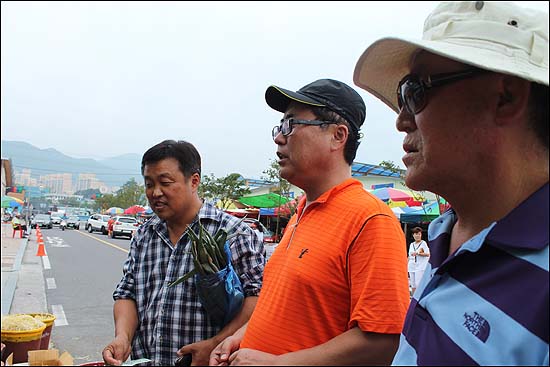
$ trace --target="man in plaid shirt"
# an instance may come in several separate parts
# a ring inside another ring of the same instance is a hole
[[[189,226],[198,233],[198,220],[212,234],[220,228],[231,228],[240,220],[204,202],[198,196],[201,167],[200,154],[189,142],[168,140],[151,147],[143,156],[141,170],[144,177],[147,198],[156,215],[140,227],[132,240],[128,257],[123,268],[123,277],[113,293],[114,300],[115,338],[103,351],[104,362],[119,366],[131,353],[132,359],[145,358],[151,359],[153,365],[173,365],[177,356],[192,353],[193,364],[207,365],[210,353],[219,342],[234,332],[247,322],[255,306],[261,288],[265,257],[263,244],[256,233],[243,223],[234,228],[239,234],[229,240],[233,266],[241,281],[245,297],[243,305],[239,313],[222,329],[212,324],[200,302],[192,277],[183,283],[168,289],[167,285],[194,269],[189,239],[186,230]]]

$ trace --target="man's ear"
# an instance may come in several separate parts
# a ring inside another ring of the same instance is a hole
[[[344,124],[338,124],[334,130],[333,137],[333,144],[335,149],[337,149],[341,146],[345,146],[349,133],[348,127]]]
[[[499,125],[505,125],[518,120],[522,116],[526,114],[528,109],[531,83],[523,79],[514,76],[506,75],[502,75],[499,83],[499,97],[496,114]]]
[[[200,184],[201,179],[199,173],[194,173],[190,178],[193,190],[197,190]]]

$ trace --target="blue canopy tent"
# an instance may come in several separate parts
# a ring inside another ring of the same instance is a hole
[[[432,221],[437,218],[440,214],[439,205],[437,202],[434,202],[421,207],[414,207],[406,208],[408,207],[399,208],[404,212],[400,213],[399,219],[401,223],[427,223]]]

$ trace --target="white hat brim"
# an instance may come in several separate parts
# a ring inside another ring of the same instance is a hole
[[[396,91],[399,81],[410,72],[410,62],[412,56],[419,48],[441,56],[484,69],[517,76],[527,80],[549,86],[548,66],[537,66],[521,55],[516,54],[510,57],[506,57],[502,48],[497,45],[489,45],[481,40],[477,45],[470,40],[465,44],[460,44],[460,41],[449,42],[422,40],[416,40],[404,38],[388,37],[376,41],[363,52],[356,65],[353,77],[354,83],[377,97],[395,111],[399,113]]]

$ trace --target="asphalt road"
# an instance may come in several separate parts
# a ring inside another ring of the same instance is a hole
[[[114,325],[112,313],[113,303],[112,294],[122,275],[122,266],[127,256],[130,240],[126,238],[111,239],[97,232],[90,234],[81,225],[80,230],[68,229],[61,231],[58,227],[42,230],[50,267],[44,265],[44,277],[46,281],[46,297],[49,310],[59,315],[52,331],[51,341],[54,348],[68,352],[75,358],[74,363],[79,364],[102,360],[101,351],[114,337]]]

